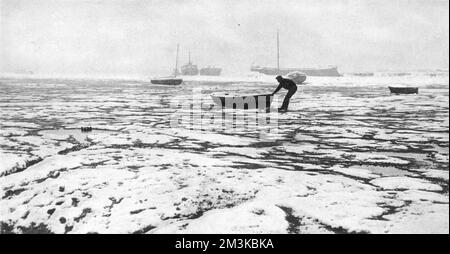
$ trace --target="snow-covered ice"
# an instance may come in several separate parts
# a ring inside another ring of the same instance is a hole
[[[185,83],[178,87],[153,86],[145,80],[128,80],[0,79],[0,220],[2,233],[449,233],[448,157],[449,153],[449,88],[448,76],[411,75],[399,77],[381,74],[370,77],[347,76],[335,78],[308,77],[306,85],[301,85],[291,101],[290,111],[284,114],[271,113],[246,114],[242,112],[223,112],[247,117],[248,126],[233,129],[229,119],[216,118],[220,125],[213,126],[203,119],[192,125],[184,122],[172,128],[171,119],[176,112],[189,119],[189,108],[175,109],[170,105],[173,99],[188,103],[192,99],[203,102],[201,117],[222,116],[209,97],[212,92],[247,92],[270,91],[276,87],[273,77],[252,73],[243,77],[185,77]],[[420,86],[418,95],[390,95],[387,86],[393,83]],[[262,116],[277,120],[277,131],[264,137],[260,130],[270,130],[271,126],[259,124],[255,119]],[[80,132],[81,125],[94,127],[92,132]],[[193,89],[201,89],[201,95],[192,96]]]

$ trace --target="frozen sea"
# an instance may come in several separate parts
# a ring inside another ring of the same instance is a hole
[[[147,80],[116,80],[0,78],[0,213],[1,233],[444,233],[449,234],[449,105],[449,76],[445,73],[418,73],[402,76],[379,74],[372,77],[347,76],[335,78],[309,77],[305,85],[301,85],[291,101],[289,113],[223,111],[215,106],[209,95],[214,92],[260,93],[275,90],[276,84],[272,77],[254,75],[243,77],[185,77],[184,85],[171,87],[153,85]],[[391,95],[387,88],[391,86],[419,86],[419,95]],[[243,127],[233,124],[233,117],[245,119]],[[81,133],[80,126],[92,126],[93,132]],[[285,91],[276,96],[281,101]],[[278,108],[276,100],[271,108]],[[258,119],[268,120],[263,125]]]

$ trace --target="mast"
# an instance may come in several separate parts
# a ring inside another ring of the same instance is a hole
[[[279,57],[280,59],[279,54],[280,56],[279,49],[279,30],[277,30],[277,70],[279,75],[280,71],[280,64]]]
[[[191,53],[189,50],[188,59],[188,63],[191,64]]]
[[[178,69],[177,71],[178,66],[178,62],[179,48],[179,44],[177,44],[176,59],[175,65],[174,76],[176,77],[178,73]]]

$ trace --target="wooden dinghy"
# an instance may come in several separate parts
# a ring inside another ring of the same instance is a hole
[[[389,86],[390,92],[394,94],[418,94],[418,87],[393,87]]]
[[[228,93],[225,92],[221,93],[215,93],[211,94],[211,97],[215,103],[219,106],[223,108],[242,109],[264,109],[270,108],[273,98],[273,94],[250,94]]]

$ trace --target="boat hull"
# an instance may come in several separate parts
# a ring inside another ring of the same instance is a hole
[[[389,87],[390,92],[394,94],[418,94],[418,87]]]
[[[216,104],[221,108],[238,109],[265,109],[270,108],[273,99],[273,95],[269,94],[240,94],[218,93],[214,93],[210,96]]]
[[[374,76],[374,73],[370,72],[363,72],[361,73],[355,73],[351,74],[354,76],[365,77],[370,77]]]
[[[267,67],[252,67],[250,71],[254,71],[268,75],[286,75],[291,72],[301,72],[307,75],[308,76],[321,76],[338,77],[343,76],[338,72],[337,67],[321,68],[284,68],[280,69]]]
[[[182,79],[174,78],[168,78],[166,79],[152,79],[151,82],[152,84],[165,85],[180,85],[183,81]]]

